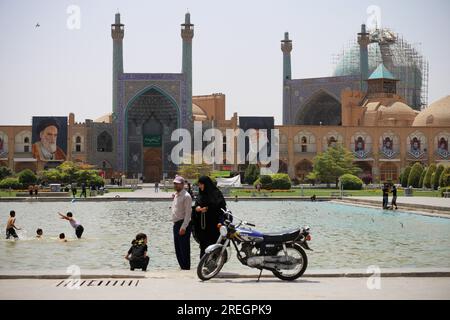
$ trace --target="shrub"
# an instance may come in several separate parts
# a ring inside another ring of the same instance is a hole
[[[426,171],[425,178],[424,176],[423,186],[426,188],[432,188],[431,181],[432,174],[436,171],[436,166],[435,164],[431,164]]]
[[[25,169],[18,174],[18,180],[24,187],[28,187],[28,186],[36,183],[37,181],[37,177],[35,173],[29,169]]]
[[[442,165],[439,165],[436,170],[434,174],[434,176],[431,183],[434,190],[437,190],[439,186],[440,181],[440,177],[442,173],[445,169],[446,168]]]
[[[361,190],[363,185],[363,181],[358,177],[354,175],[350,174],[345,174],[340,177],[340,181],[343,189],[346,190]]]
[[[272,177],[269,175],[262,175],[254,182],[254,186],[255,186],[259,183],[261,184],[261,188],[264,189],[271,189],[272,183]]]
[[[445,187],[450,186],[450,165],[448,168],[447,166],[441,174],[439,180],[439,186],[441,187]]]
[[[258,179],[259,175],[259,168],[254,164],[249,164],[245,171],[244,178],[245,183],[250,184],[252,184]]]
[[[424,187],[423,183],[427,170],[427,168],[424,168],[422,171],[419,182],[419,188],[423,188]]]
[[[8,188],[15,189],[22,189],[23,187],[24,186],[20,183],[18,178],[10,177],[9,177],[0,181],[0,189],[10,189]]]
[[[408,180],[411,169],[411,168],[412,167],[408,166],[403,170],[402,175],[401,183],[402,187],[408,187]]]
[[[271,175],[272,181],[271,188],[274,189],[283,190],[287,190],[291,189],[292,184],[288,174],[282,173],[278,173],[280,174],[275,174]]]
[[[411,186],[415,188],[419,188],[420,177],[421,177],[423,169],[422,165],[419,163],[415,163],[412,167],[407,181],[407,185],[408,187]]]
[[[0,166],[0,180],[1,180],[12,175],[13,174],[12,170],[7,167],[3,166]]]
[[[84,183],[88,186],[93,185],[98,186],[102,186],[105,184],[104,183],[103,179],[99,176],[97,171],[95,170],[79,170],[77,173],[77,182],[80,186],[83,182]]]

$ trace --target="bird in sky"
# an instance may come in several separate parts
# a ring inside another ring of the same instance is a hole
[[[35,28],[41,27],[40,26],[40,24],[38,22],[35,26]]]

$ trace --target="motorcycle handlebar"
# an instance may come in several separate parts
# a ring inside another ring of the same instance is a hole
[[[256,227],[256,225],[243,220],[236,216],[231,213],[232,212],[228,210],[224,210],[222,207],[221,210],[222,210],[224,214],[229,215],[237,219],[242,223],[239,224],[242,224],[253,227]]]

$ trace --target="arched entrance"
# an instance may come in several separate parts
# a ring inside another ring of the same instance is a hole
[[[298,112],[296,118],[295,124],[300,125],[341,125],[341,103],[332,95],[326,91],[321,89],[314,93],[311,97],[301,108]]]
[[[394,182],[394,183],[398,182],[398,169],[396,165],[394,163],[390,162],[385,162],[380,165],[380,181],[383,182]]]
[[[304,159],[302,160],[296,164],[295,169],[295,174],[298,179],[302,182],[306,180],[306,176],[313,170],[313,166],[312,162],[306,159]]]
[[[147,89],[130,102],[126,111],[126,168],[128,177],[137,178],[142,175],[145,182],[153,182],[160,181],[163,177],[163,173],[167,173],[170,176],[176,172],[176,167],[170,160],[170,153],[176,142],[170,142],[172,132],[179,127],[179,110],[177,105],[173,99],[159,88],[152,87]]]

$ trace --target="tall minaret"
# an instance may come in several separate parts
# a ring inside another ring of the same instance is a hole
[[[287,80],[291,80],[292,77],[291,72],[291,58],[292,44],[292,40],[289,40],[289,33],[285,31],[284,38],[281,42],[281,49],[283,53],[283,81],[282,79],[283,87],[283,125],[288,125],[291,121],[289,114],[289,104],[288,106],[290,92],[288,90],[287,86],[285,85]]]
[[[367,85],[366,80],[367,80],[369,76],[368,74],[369,70],[368,51],[368,46],[370,43],[369,33],[367,33],[365,24],[361,24],[361,31],[358,35],[358,43],[360,47],[360,72],[361,76],[360,83],[360,90],[364,92],[368,91],[367,90]]]
[[[112,93],[112,103],[113,119],[117,116],[118,100],[118,79],[120,74],[123,73],[123,48],[124,28],[124,24],[120,24],[120,13],[115,13],[115,23],[111,25],[111,34],[113,41],[113,70]]]
[[[184,24],[181,24],[181,36],[183,41],[182,50],[182,72],[185,76],[187,85],[186,99],[187,111],[186,118],[190,122],[192,118],[192,41],[194,34],[194,26],[190,21],[190,14],[189,12],[185,14],[185,20]]]

